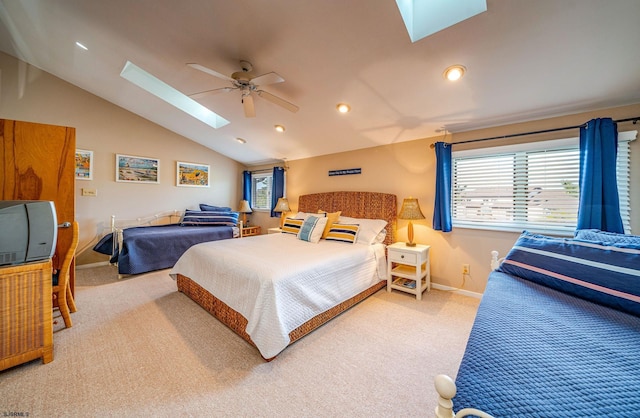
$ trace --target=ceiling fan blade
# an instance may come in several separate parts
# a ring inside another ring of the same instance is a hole
[[[225,87],[223,88],[213,89],[200,92],[188,95],[190,97],[194,99],[198,99],[207,96],[211,94],[214,94],[228,92],[234,90],[238,89],[237,88],[231,87]]]
[[[256,77],[251,79],[252,83],[259,86],[273,84],[282,82],[286,81],[281,76],[274,72],[270,72]]]
[[[295,113],[299,110],[299,107],[291,103],[272,94],[262,90],[256,90],[257,94],[261,97],[292,112]]]
[[[245,95],[243,95],[242,100],[243,105],[245,114],[245,117],[255,117],[255,109],[253,99],[253,97],[249,94]]]
[[[187,63],[188,66],[195,69],[206,73],[213,76],[232,82],[236,81],[232,78],[217,72],[213,70],[196,63]]]

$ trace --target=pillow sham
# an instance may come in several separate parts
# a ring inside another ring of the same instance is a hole
[[[340,216],[338,223],[341,224],[359,224],[359,230],[357,238],[357,242],[369,245],[375,243],[378,236],[384,229],[387,224],[386,220],[376,219],[352,218],[350,217]]]
[[[281,229],[282,233],[285,233],[297,235],[304,221],[303,219],[302,219],[285,218],[283,225]]]
[[[230,207],[226,207],[216,206],[204,204],[200,204],[199,206],[201,211],[209,211],[230,212],[232,209]]]
[[[640,244],[640,236],[616,233],[598,230],[596,229],[585,229],[581,230],[576,230],[575,239],[600,242],[605,243],[615,243]]]
[[[359,229],[359,225],[355,224],[333,224],[329,230],[325,240],[330,241],[334,241],[355,244]]]
[[[327,221],[327,217],[311,216],[304,220],[299,232],[297,238],[301,240],[313,243],[318,243],[322,235],[325,226]]]
[[[186,210],[181,222],[181,226],[236,226],[238,223],[238,219],[239,215],[238,212],[228,211],[204,211]]]
[[[326,225],[321,238],[326,238],[329,232],[332,225],[338,221],[339,217],[340,217],[341,211],[330,213],[319,209],[318,214],[323,214],[328,218],[327,221]]]
[[[524,231],[505,258],[498,270],[587,300],[635,315],[640,317],[640,245],[630,244],[605,244],[569,239],[554,238],[542,235],[537,235]]]

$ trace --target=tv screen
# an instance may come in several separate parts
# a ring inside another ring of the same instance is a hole
[[[18,201],[0,201],[0,266],[9,265],[15,265],[44,260],[51,258],[54,254],[57,240],[57,219],[54,202],[48,201]]]

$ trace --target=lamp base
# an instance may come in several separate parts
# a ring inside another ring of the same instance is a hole
[[[416,243],[414,242],[406,242],[406,244],[405,242],[406,246],[411,247],[415,247],[416,245]]]

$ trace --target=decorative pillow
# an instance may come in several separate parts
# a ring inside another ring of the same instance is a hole
[[[181,226],[236,226],[238,223],[238,212],[228,211],[202,211],[186,210],[183,218],[181,222]]]
[[[582,230],[576,230],[575,239],[600,242],[605,243],[615,243],[640,244],[640,236],[601,231],[596,229],[586,229]]]
[[[306,241],[313,243],[318,243],[321,237],[328,218],[326,217],[310,216],[304,220],[299,232],[297,238],[301,240]]]
[[[223,207],[210,205],[204,204],[200,204],[199,206],[201,211],[205,211],[224,212],[230,212],[232,209],[229,207]]]
[[[283,233],[287,233],[297,235],[304,221],[303,219],[302,219],[285,218],[284,223],[281,229]]]
[[[335,241],[348,243],[352,244],[356,242],[357,237],[359,229],[359,225],[355,224],[333,224],[328,233],[325,239],[328,241]]]
[[[340,216],[341,212],[341,211],[330,213],[319,209],[318,214],[325,214],[325,215],[328,219],[324,230],[321,238],[326,238],[329,232],[332,225],[337,222]]]
[[[524,231],[508,254],[498,270],[510,274],[538,283],[587,300],[640,316],[640,245],[619,243],[604,245],[600,243],[567,239],[555,238],[534,234]]]
[[[341,224],[359,224],[359,230],[357,238],[357,242],[369,245],[375,243],[378,236],[384,229],[387,224],[386,220],[376,219],[355,218],[340,216],[338,223]]]

